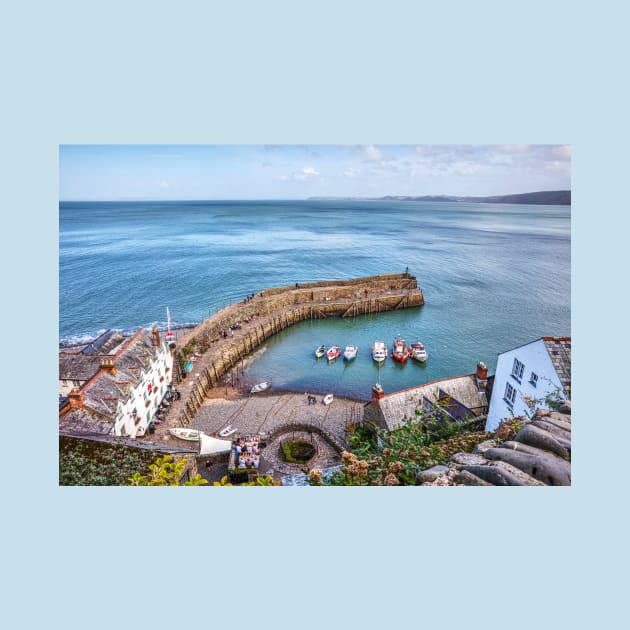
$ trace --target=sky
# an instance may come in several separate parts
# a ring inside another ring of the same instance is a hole
[[[571,150],[569,145],[365,145],[59,145],[59,180],[61,200],[189,200],[234,199],[302,199],[315,196],[350,197],[379,197],[387,195],[423,196],[428,195],[485,196],[551,190],[570,189]]]

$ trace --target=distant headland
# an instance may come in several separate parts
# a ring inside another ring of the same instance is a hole
[[[571,205],[571,190],[560,190],[558,191],[542,191],[518,194],[476,197],[470,196],[429,195],[423,196],[400,196],[390,195],[377,198],[333,197],[311,197],[308,199],[361,199],[384,200],[417,201],[448,202],[467,202],[490,203],[517,204],[544,205]]]

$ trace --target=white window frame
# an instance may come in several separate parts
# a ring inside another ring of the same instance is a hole
[[[523,376],[525,365],[515,357],[513,365],[511,376],[513,377],[520,383]]]
[[[514,405],[516,396],[516,389],[507,381],[504,395],[504,399],[509,405],[511,407]]]

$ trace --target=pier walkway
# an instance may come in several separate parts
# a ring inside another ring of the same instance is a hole
[[[172,440],[168,431],[169,427],[189,426],[210,390],[217,385],[223,385],[223,377],[245,357],[272,335],[300,321],[333,317],[353,317],[364,314],[383,312],[424,305],[423,295],[414,276],[405,273],[373,276],[347,280],[301,283],[294,286],[266,289],[252,297],[223,309],[179,338],[174,353],[174,381],[181,394],[181,399],[173,403],[165,422],[157,426],[154,435],[147,434],[145,440],[163,442]],[[181,378],[180,359],[187,351],[197,354],[192,369],[185,379]],[[240,328],[233,328],[239,322]]]

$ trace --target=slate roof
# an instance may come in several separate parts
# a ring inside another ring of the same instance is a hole
[[[390,431],[400,426],[405,418],[410,419],[414,418],[416,409],[422,403],[423,399],[433,402],[446,395],[459,402],[464,408],[468,408],[476,416],[486,412],[488,403],[485,392],[479,392],[475,375],[475,373],[451,378],[447,378],[389,394],[381,398],[378,405],[372,402],[366,405],[366,417],[380,416],[381,422]]]
[[[129,339],[114,331],[108,331],[90,344],[76,348],[66,349],[59,352],[59,379],[66,380],[75,380],[86,381],[93,377],[99,370],[101,360],[108,357],[112,358],[122,349],[124,342]]]
[[[564,388],[569,388],[571,384],[571,337],[543,337],[544,343],[557,374]]]
[[[81,389],[84,396],[84,407],[80,409],[61,411],[59,422],[61,431],[90,432],[100,434],[109,433],[113,427],[118,401],[124,402],[128,399],[131,388],[139,383],[141,370],[148,368],[155,349],[152,344],[151,334],[141,328],[133,337],[124,339],[124,344],[116,343],[116,354],[100,355],[86,355],[82,354],[63,357],[69,362],[75,360],[83,367],[83,360],[92,359],[97,361],[95,370]],[[100,371],[100,361],[104,358],[111,358],[118,372],[114,375],[106,371]]]

